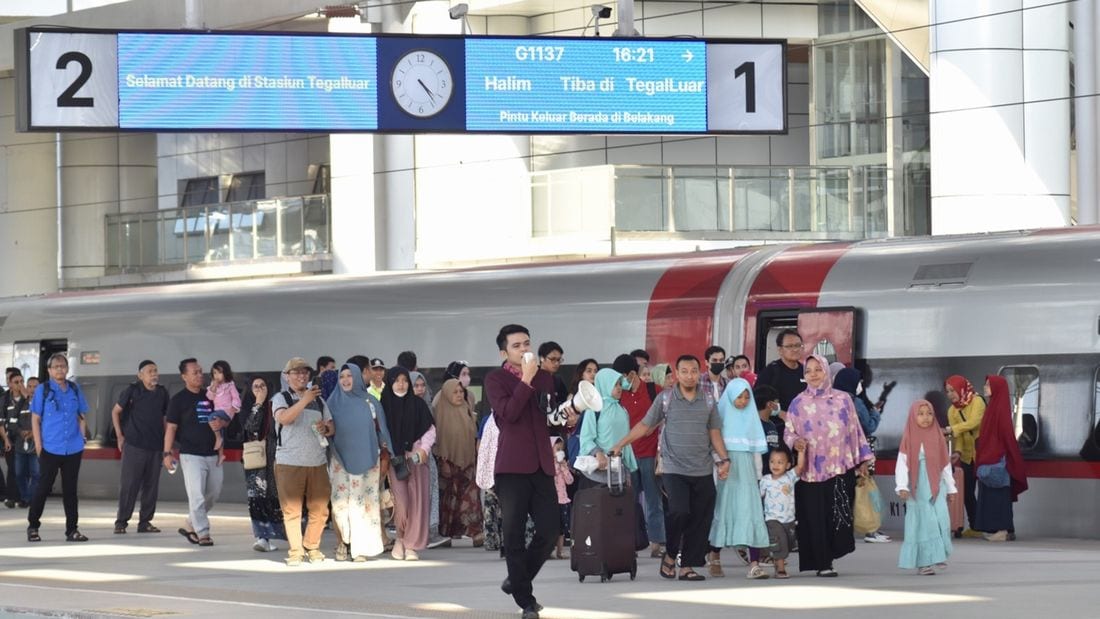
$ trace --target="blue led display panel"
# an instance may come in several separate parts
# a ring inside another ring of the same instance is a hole
[[[377,93],[377,38],[356,36],[266,35],[257,34],[239,35],[123,32],[118,34],[118,75],[119,127],[123,129],[200,130],[378,130]]]
[[[466,42],[466,130],[523,133],[552,132],[644,133],[707,132],[706,43],[701,41],[564,39],[468,38]]]

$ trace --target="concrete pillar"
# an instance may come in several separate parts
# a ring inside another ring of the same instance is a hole
[[[930,85],[932,232],[938,234],[1064,226],[1070,222],[1069,158],[1068,7],[1063,4],[1051,5],[1043,0],[930,0],[931,43]]]
[[[1100,65],[1095,58],[1099,50],[1095,39],[1097,32],[1097,20],[1100,16],[1094,0],[1080,0],[1073,5],[1075,76],[1075,100],[1077,167],[1077,224],[1098,224],[1097,175],[1100,171],[1098,164],[1098,112],[1100,108],[1096,99],[1097,87],[1097,71]]]

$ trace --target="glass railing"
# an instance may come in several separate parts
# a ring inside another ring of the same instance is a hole
[[[606,234],[612,225],[616,233],[637,232],[734,235],[769,232],[768,238],[813,239],[854,239],[886,235],[887,173],[885,166],[843,167],[743,167],[606,165],[532,173],[532,234],[537,237],[572,235],[581,233]]]
[[[217,263],[287,257],[301,257],[329,253],[331,245],[331,211],[329,194],[315,195],[193,206],[149,212],[108,215],[106,219],[107,268],[129,270],[202,263]]]

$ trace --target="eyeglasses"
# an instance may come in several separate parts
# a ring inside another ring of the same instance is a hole
[[[549,362],[561,364],[564,360],[564,357],[562,356],[557,357],[549,356],[545,358]]]

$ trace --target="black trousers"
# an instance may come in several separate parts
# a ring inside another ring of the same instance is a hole
[[[520,608],[527,608],[536,602],[533,592],[533,581],[555,546],[559,534],[560,516],[554,478],[539,471],[529,474],[496,474],[495,479],[495,492],[500,502],[502,515],[502,539],[509,579],[513,590],[513,599]],[[525,534],[528,516],[533,520],[535,529],[530,545],[526,544]]]
[[[141,507],[139,517],[139,525],[150,524],[155,514],[163,455],[160,450],[153,451],[125,443],[121,460],[121,474],[118,510],[115,523],[115,527],[125,527],[132,516],[137,498],[141,494]]]
[[[665,473],[662,480],[668,498],[665,513],[666,537],[666,549],[669,556],[674,557],[680,554],[680,567],[702,567],[705,563],[705,555],[709,547],[708,539],[716,501],[716,491],[712,475],[696,477]]]
[[[977,531],[976,522],[977,509],[976,492],[976,480],[975,467],[973,463],[968,464],[963,461],[961,464],[963,472],[964,482],[963,496],[965,509],[970,528]]]
[[[16,480],[14,458],[15,456],[14,449],[5,453],[6,471],[6,475],[0,478],[0,494],[6,501],[17,502],[22,500],[19,494],[18,484]]]
[[[61,474],[63,503],[66,520],[66,535],[77,530],[78,520],[77,486],[83,451],[68,455],[55,455],[43,449],[39,458],[40,470],[40,478],[28,514],[29,528],[36,529],[40,528],[42,515],[46,500],[53,486],[59,470]]]

